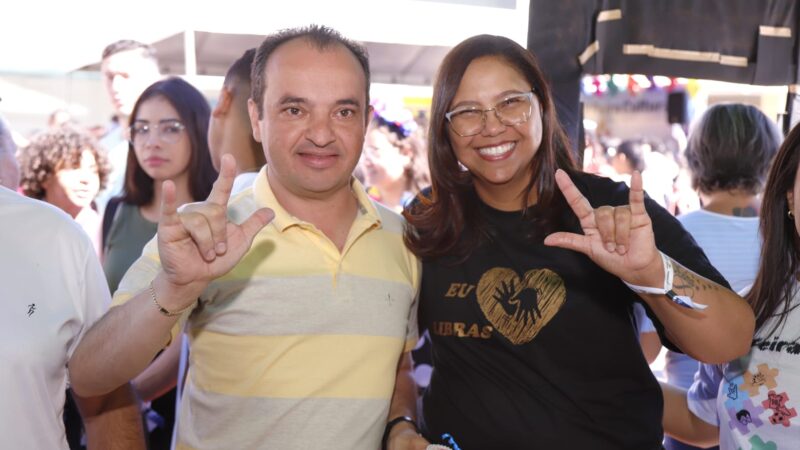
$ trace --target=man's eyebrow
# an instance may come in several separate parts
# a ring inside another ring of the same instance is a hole
[[[345,105],[354,106],[358,108],[362,107],[360,101],[354,98],[344,98],[346,99],[337,100],[336,105]]]
[[[306,98],[294,96],[287,95],[282,97],[281,98],[278,103],[282,105],[286,104],[307,103],[307,99]]]
[[[279,105],[294,104],[302,104],[309,103],[307,98],[289,95],[281,97],[278,103]],[[354,98],[345,98],[335,101],[336,106],[353,106],[357,108],[361,108],[361,103],[358,99]]]

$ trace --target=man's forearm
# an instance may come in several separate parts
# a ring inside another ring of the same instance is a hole
[[[72,387],[79,395],[90,396],[100,395],[109,392],[132,379],[149,365],[157,353],[169,342],[171,330],[180,316],[167,316],[161,313],[153,302],[150,290],[146,289],[124,304],[113,308],[88,332],[70,359],[69,365]],[[168,286],[164,287],[163,281],[158,276],[154,282],[154,288],[159,302],[170,303],[186,303],[185,299],[174,297],[197,296],[196,290],[178,292]]]
[[[82,417],[86,432],[88,450],[137,450],[146,448],[140,408],[133,394],[129,384],[125,384],[108,394],[96,397],[86,398],[73,394],[74,398]]]

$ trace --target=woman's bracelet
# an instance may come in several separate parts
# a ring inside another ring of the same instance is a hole
[[[663,264],[665,276],[664,284],[663,288],[656,288],[639,286],[628,283],[622,280],[633,292],[644,294],[661,294],[665,295],[671,300],[677,304],[684,307],[699,310],[707,309],[707,305],[694,302],[690,297],[676,294],[672,289],[673,285],[674,271],[673,265],[671,259],[663,253],[659,252]]]

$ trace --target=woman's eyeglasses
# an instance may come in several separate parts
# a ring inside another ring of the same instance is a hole
[[[162,143],[173,144],[179,140],[182,133],[186,126],[177,120],[165,120],[153,125],[146,122],[137,122],[129,127],[129,140],[134,147],[139,147],[145,145],[148,141],[153,133]]]
[[[528,120],[531,114],[534,93],[530,91],[525,93],[513,94],[506,97],[492,108],[482,109],[471,106],[456,109],[445,114],[454,132],[460,136],[467,137],[481,133],[486,123],[486,115],[489,111],[493,111],[497,119],[506,126],[512,126],[520,124]]]

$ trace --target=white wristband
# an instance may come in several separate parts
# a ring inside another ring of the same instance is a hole
[[[654,288],[635,285],[623,281],[631,290],[637,293],[665,295],[672,301],[681,306],[698,310],[703,310],[707,308],[707,305],[693,302],[691,298],[686,296],[677,295],[672,289],[674,275],[674,271],[671,259],[661,252],[660,253],[664,266],[665,278],[663,288]]]

